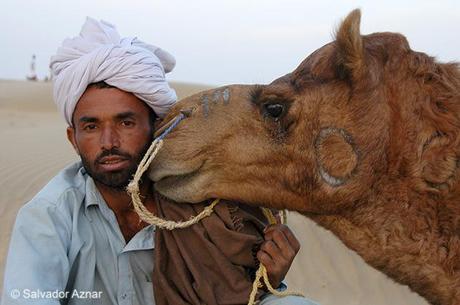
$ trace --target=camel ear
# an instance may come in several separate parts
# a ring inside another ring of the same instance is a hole
[[[339,75],[345,75],[351,78],[352,81],[360,80],[366,73],[366,69],[364,55],[363,40],[360,33],[360,25],[361,13],[359,9],[355,9],[344,19],[336,33],[336,41],[338,53],[338,61]]]

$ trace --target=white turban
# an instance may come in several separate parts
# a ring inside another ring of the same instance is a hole
[[[170,88],[165,78],[165,73],[169,72],[175,67],[175,59],[167,52],[155,46],[147,44],[135,38],[121,38],[114,26],[104,21],[99,22],[88,17],[78,37],[64,40],[56,55],[51,58],[50,67],[53,73],[54,87],[54,99],[59,109],[63,114],[68,124],[72,126],[72,115],[77,103],[89,84],[101,81],[127,92],[131,92],[150,106],[159,117],[163,117],[169,109],[177,100],[176,92]]]

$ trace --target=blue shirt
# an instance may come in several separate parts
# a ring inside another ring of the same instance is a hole
[[[126,244],[113,211],[108,207],[95,185],[93,179],[86,173],[81,163],[77,162],[63,170],[46,185],[32,200],[22,207],[18,213],[11,238],[5,273],[2,304],[118,304],[123,305],[154,304],[152,277],[153,268],[154,226],[148,226],[140,231]]]
[[[154,261],[154,226],[148,226],[140,231],[126,244],[113,211],[108,207],[95,185],[93,180],[83,168],[80,161],[63,170],[55,177],[29,202],[19,210],[12,233],[5,271],[2,305],[19,304],[62,304],[79,305],[84,304],[119,305],[154,305],[152,277]],[[318,305],[304,298],[293,296],[278,298],[270,294],[265,294],[259,305]],[[283,283],[280,290],[287,288]]]

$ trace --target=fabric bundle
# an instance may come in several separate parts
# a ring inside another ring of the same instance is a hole
[[[247,304],[252,288],[255,272],[258,267],[257,252],[264,239],[263,230],[267,222],[265,217],[259,208],[222,200],[214,207],[214,213],[200,222],[188,228],[169,231],[156,228],[155,236],[155,263],[153,280],[156,305],[166,305],[170,304],[179,305],[238,305]],[[156,198],[157,206],[157,216],[176,221],[187,219],[201,212],[208,203],[192,204],[182,204],[173,202],[157,194]]]
[[[56,55],[51,58],[50,67],[53,75],[54,85],[54,100],[69,125],[72,125],[72,115],[77,103],[89,84],[101,81],[124,91],[131,92],[152,108],[159,117],[163,117],[170,108],[177,100],[176,92],[170,88],[165,78],[165,73],[170,72],[175,66],[175,58],[165,51],[153,45],[147,44],[134,37],[121,38],[115,27],[107,22],[96,20],[88,17],[78,37],[64,40]]]

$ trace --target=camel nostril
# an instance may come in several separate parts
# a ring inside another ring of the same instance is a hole
[[[162,138],[167,134],[174,128],[176,127],[179,122],[183,119],[187,117],[188,116],[180,111],[180,114],[177,115],[173,118],[167,122],[165,123],[156,130],[155,129],[154,136],[156,138]]]
[[[192,108],[188,109],[184,109],[180,111],[185,117],[190,117],[194,109]]]

